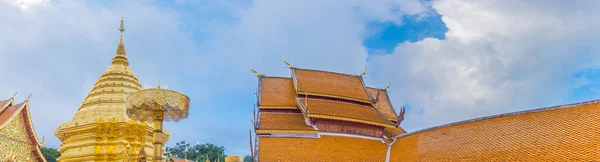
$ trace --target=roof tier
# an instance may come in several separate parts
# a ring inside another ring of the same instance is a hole
[[[304,116],[300,113],[285,113],[267,112],[265,113],[261,113],[259,123],[260,121],[259,127],[256,131],[259,133],[317,133],[313,127],[306,124]]]
[[[357,76],[337,73],[322,71],[293,68],[292,71],[293,75],[292,75],[296,88],[298,94],[307,94],[311,95],[322,96],[352,100],[368,103],[372,103],[374,102],[371,96],[367,92],[365,87],[361,76]]]
[[[0,112],[0,125],[4,125],[3,124],[8,122],[9,120],[10,119],[24,107],[25,103],[21,103],[19,104],[13,105],[6,107],[4,111]]]
[[[287,161],[291,160],[304,161],[341,161],[345,162],[350,161],[386,161],[387,146],[380,140],[339,136],[335,136],[321,135],[320,138],[285,138],[259,137],[258,161]]]
[[[11,99],[0,101],[0,113],[5,109],[10,106],[13,102],[13,101],[12,97]]]
[[[368,91],[371,95],[372,96],[377,98],[378,100],[373,106],[374,108],[389,120],[393,121],[397,121],[398,117],[392,106],[392,105],[386,90],[384,89],[380,89],[370,88],[369,86]]]
[[[308,117],[321,118],[339,120],[356,122],[387,127],[394,127],[393,123],[387,120],[376,112],[372,107],[348,103],[335,101],[317,99],[307,98],[297,98],[298,103],[300,103],[302,109],[304,110]]]
[[[296,93],[294,87],[293,82],[291,78],[269,77],[260,77],[259,104],[259,108],[297,108],[295,100]]]

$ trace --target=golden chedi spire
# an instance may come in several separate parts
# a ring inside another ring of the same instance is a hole
[[[133,92],[141,89],[141,85],[138,80],[129,67],[129,63],[127,58],[123,41],[123,32],[125,31],[123,19],[121,21],[119,30],[120,32],[120,37],[116,52],[112,60],[112,63],[100,77],[93,88],[84,101],[78,111],[100,108],[99,112],[93,113],[92,116],[86,116],[86,118],[93,117],[101,117],[104,115],[108,115],[120,117],[124,117],[124,102],[126,97]],[[117,113],[119,114],[112,114]]]
[[[121,18],[120,28],[118,29],[120,32],[120,39],[118,45],[117,50],[113,59],[112,60],[112,64],[122,64],[126,66],[130,65],[129,64],[126,55],[125,49],[123,41],[123,32],[125,31],[123,18],[122,20]]]
[[[142,87],[137,78],[129,67],[129,62],[127,58],[123,41],[123,35],[125,30],[124,21],[121,20],[119,29],[120,33],[117,49],[108,68],[102,73],[76,112],[71,121],[62,124],[54,133],[63,143],[58,151],[62,153],[58,161],[121,161],[128,152],[125,152],[127,144],[132,148],[146,152],[152,152],[151,141],[151,124],[134,121],[128,118],[126,114],[125,101],[127,96],[136,91],[140,90]],[[167,141],[170,135],[166,130],[162,138]]]

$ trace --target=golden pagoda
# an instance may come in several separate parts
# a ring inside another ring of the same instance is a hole
[[[129,67],[129,62],[127,58],[123,41],[124,23],[121,19],[120,29],[120,40],[115,54],[110,65],[95,83],[94,87],[89,93],[75,114],[71,121],[64,123],[57,128],[55,135],[63,142],[58,150],[62,156],[57,160],[62,162],[75,161],[113,161],[136,160],[140,151],[148,153],[147,157],[154,157],[152,154],[152,127],[150,123],[135,121],[127,117],[125,113],[125,98],[132,93],[141,89],[142,87],[137,78]],[[165,133],[162,138],[165,142],[168,140],[169,134]]]

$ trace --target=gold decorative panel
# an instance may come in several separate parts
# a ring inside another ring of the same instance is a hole
[[[2,126],[0,130],[0,161],[3,161],[7,159],[10,152],[15,156],[17,161],[27,161],[27,159],[34,159],[31,154],[31,150],[33,149],[31,145],[31,140],[28,138],[26,130],[23,116],[19,112],[9,122]]]

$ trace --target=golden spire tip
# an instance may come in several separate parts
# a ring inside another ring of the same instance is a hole
[[[121,21],[119,31],[121,31],[121,34],[124,30],[125,32],[123,17],[121,17]]]
[[[161,89],[159,88],[161,88],[160,83],[160,76],[158,76],[158,84],[157,88]]]
[[[284,61],[284,62],[287,66],[289,69],[293,68],[293,67],[290,63],[285,60]]]

